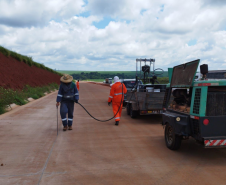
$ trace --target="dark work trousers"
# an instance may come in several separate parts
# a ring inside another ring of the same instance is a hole
[[[62,122],[64,127],[67,126],[72,126],[73,120],[74,105],[74,101],[63,101],[61,102],[60,111]],[[67,117],[67,113],[68,115],[68,120]]]

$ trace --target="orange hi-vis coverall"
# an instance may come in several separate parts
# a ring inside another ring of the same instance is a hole
[[[120,82],[116,82],[116,83],[112,85],[109,98],[108,97],[108,102],[112,102],[113,112],[115,116],[116,113],[115,120],[116,121],[120,121],[120,120],[122,109],[124,97],[124,94],[127,93],[127,90],[124,84]],[[123,94],[122,91],[122,84],[123,86]],[[120,110],[118,112],[118,110],[120,106]],[[121,103],[121,107],[120,105]]]
[[[79,82],[77,81],[76,85],[79,92]]]

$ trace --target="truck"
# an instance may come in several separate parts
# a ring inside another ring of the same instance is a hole
[[[139,89],[137,91],[133,92],[127,92],[127,101],[126,99],[127,107],[126,105],[127,114],[130,115],[131,118],[135,118],[139,115],[145,115],[162,114],[163,112],[163,102],[165,94],[166,86],[165,84],[153,84],[155,85],[149,84],[145,84],[147,85],[140,85]]]
[[[206,74],[207,78],[208,79],[226,79],[226,70],[213,70],[209,71],[207,75]]]
[[[198,81],[201,79],[201,73],[197,72],[195,76],[195,79],[193,80]]]
[[[182,140],[188,139],[191,137],[206,148],[226,147],[226,80],[208,80],[206,77],[208,73],[208,65],[204,64],[200,66],[200,71],[203,76],[201,80],[195,81],[196,72],[200,62],[200,58],[199,59],[183,64],[174,67],[170,76],[170,84],[167,85],[163,105],[162,124],[164,127],[165,146],[172,150],[176,150],[180,148]]]
[[[135,90],[136,79],[121,79],[120,82],[124,84],[127,89],[128,92],[131,92]],[[123,105],[123,107],[126,107],[127,105],[127,101],[126,103],[127,99],[127,94],[128,93],[124,94]],[[142,85],[143,84],[141,80],[140,81],[139,79],[138,84],[136,87],[137,90],[139,90],[139,85]]]
[[[131,91],[127,91],[126,98],[126,109],[127,113],[131,118],[135,118],[139,115],[145,115],[162,114],[163,110],[163,102],[165,94],[166,86],[166,84],[155,84],[158,83],[157,78],[154,67],[155,59],[136,59],[136,69],[137,73],[140,73],[140,77],[143,76],[143,79],[138,80],[138,76],[136,76],[136,83],[134,83],[134,88],[131,88]],[[147,84],[145,84],[139,83],[142,81]],[[151,73],[151,69],[153,65],[153,70]],[[139,66],[140,68],[140,72],[138,72],[139,70]],[[145,64],[142,66],[143,62]]]
[[[226,79],[226,70],[212,70],[207,72],[209,73],[207,74],[206,75],[207,79]],[[195,81],[197,81],[201,79],[202,77],[200,72],[197,72],[195,77]]]
[[[105,81],[105,83],[112,84],[112,78],[106,78]]]

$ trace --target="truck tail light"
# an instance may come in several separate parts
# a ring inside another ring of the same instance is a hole
[[[204,119],[203,122],[203,124],[207,126],[209,124],[209,120],[208,119]]]

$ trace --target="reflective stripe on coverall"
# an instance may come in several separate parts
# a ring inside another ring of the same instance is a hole
[[[60,112],[62,120],[63,125],[66,126],[72,126],[73,122],[73,118],[74,106],[74,102],[72,101],[62,101],[61,104],[60,108]],[[68,119],[67,119],[66,115],[67,116],[68,113]]]
[[[124,94],[127,93],[127,90],[124,84],[120,82],[117,82],[113,84],[111,88],[110,95],[108,99],[108,102],[112,102],[113,112],[115,116],[116,112],[117,114],[115,117],[115,121],[120,121],[122,109],[124,97]],[[122,84],[123,86],[123,95],[122,92]],[[120,106],[120,110],[118,112],[118,110]],[[121,107],[120,105],[121,103]]]

